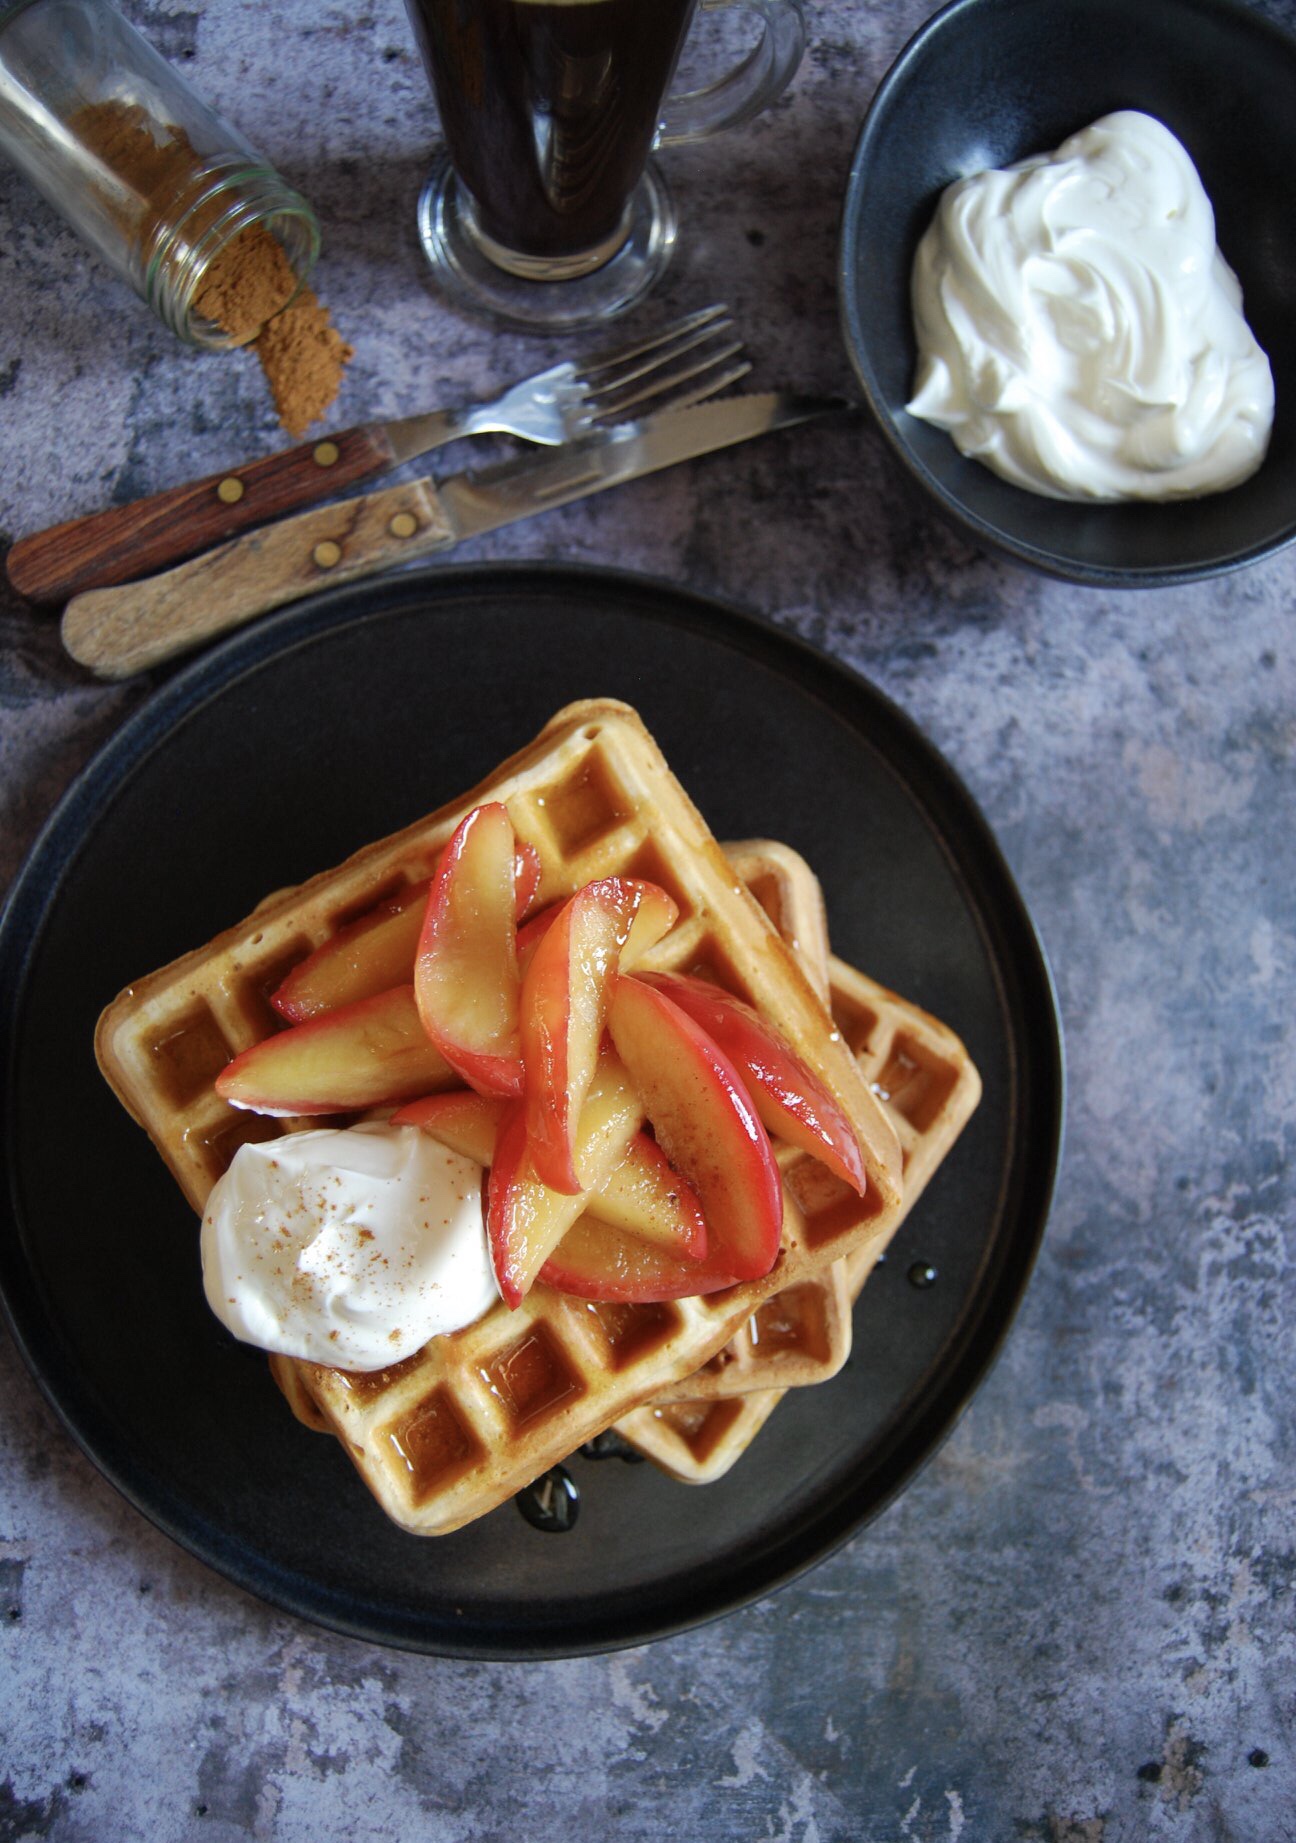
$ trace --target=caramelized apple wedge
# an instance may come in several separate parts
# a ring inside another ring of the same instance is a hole
[[[517,952],[515,840],[507,809],[494,801],[474,809],[459,826],[447,846],[432,882],[415,963],[414,983],[420,1018],[430,1039],[469,1085],[483,1093],[513,1096],[522,1094],[523,1070],[518,1024],[520,981]]]
[[[595,1204],[576,1221],[541,1268],[539,1279],[559,1291],[594,1301],[616,1303],[654,1303],[712,1293],[736,1283],[736,1278],[717,1257],[694,1262],[615,1226],[594,1212],[603,1206]]]
[[[352,1111],[403,1101],[455,1083],[460,1079],[429,1040],[420,1020],[412,985],[405,985],[340,1007],[264,1039],[232,1060],[215,1080],[216,1092],[236,1107],[278,1116],[301,1116]]]
[[[782,1226],[782,1188],[769,1140],[739,1073],[703,1030],[660,990],[634,975],[617,980],[609,1008],[607,1028],[668,1160],[696,1190],[709,1228],[710,1259],[740,1280],[764,1276],[777,1258]]]
[[[271,1004],[282,1017],[295,1023],[412,981],[415,954],[427,902],[428,886],[422,883],[408,889],[341,930],[293,968],[271,997]]]
[[[270,1003],[279,1014],[293,1023],[412,980],[415,958],[427,907],[430,885],[425,882],[411,886],[343,928],[293,968],[273,994]],[[533,845],[519,841],[515,856],[515,913],[519,923],[528,914],[538,891],[541,874],[540,858]]]
[[[515,901],[514,906],[515,919],[520,925],[528,915],[538,894],[542,876],[541,860],[535,847],[525,840],[515,840],[514,880]]]
[[[679,904],[658,884],[646,879],[622,879],[639,890],[640,899],[631,924],[630,933],[621,953],[620,970],[628,971],[635,967],[646,953],[667,934],[679,918]]]
[[[861,1196],[867,1193],[867,1177],[857,1139],[842,1108],[825,1085],[755,1009],[705,981],[684,975],[645,973],[638,976],[671,999],[705,1031],[740,1072],[763,1123],[771,1134],[817,1157]]]
[[[506,1303],[515,1306],[528,1291],[542,1265],[588,1202],[622,1161],[643,1124],[643,1108],[616,1056],[606,1052],[599,1061],[578,1125],[575,1161],[582,1187],[575,1193],[560,1192],[547,1184],[537,1174],[527,1133],[525,1103],[510,1106],[500,1125],[488,1185],[487,1232],[498,1285]]]
[[[577,1127],[594,1072],[604,1032],[609,991],[642,896],[642,884],[609,877],[589,882],[566,902],[538,942],[523,979],[519,1012],[528,1141],[536,1173],[552,1188],[571,1194],[585,1187],[574,1163]]]
[[[629,1145],[623,1160],[588,1201],[589,1210],[613,1228],[663,1248],[690,1264],[706,1259],[710,1239],[703,1210],[694,1189],[673,1168],[655,1140],[642,1130]]]
[[[707,1253],[707,1232],[701,1206],[692,1190],[671,1167],[655,1141],[640,1130],[630,1142],[621,1161],[614,1165],[596,1192],[583,1201],[616,1229],[653,1242],[689,1261],[701,1261]],[[392,1116],[392,1124],[418,1126],[454,1151],[488,1167],[493,1164],[499,1132],[512,1103],[500,1098],[482,1096],[470,1090],[458,1089],[410,1102]]]
[[[392,1124],[416,1126],[457,1153],[487,1168],[493,1163],[500,1129],[512,1103],[500,1097],[483,1096],[472,1090],[457,1089],[421,1098],[403,1106],[392,1115]]]
[[[546,906],[519,926],[517,936],[517,951],[520,976],[524,979],[540,943],[561,914],[565,905],[561,902]]]

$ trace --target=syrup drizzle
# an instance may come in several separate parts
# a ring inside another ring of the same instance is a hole
[[[564,1466],[556,1465],[515,1495],[514,1501],[525,1520],[543,1533],[566,1533],[574,1527],[580,1511],[580,1490]],[[644,1456],[633,1448],[611,1427],[579,1447],[580,1457],[595,1461],[618,1459],[628,1464],[644,1464]]]
[[[580,1496],[578,1488],[562,1465],[556,1465],[515,1495],[514,1501],[525,1520],[535,1528],[545,1533],[566,1533],[575,1527],[580,1507]]]
[[[612,1428],[608,1428],[580,1447],[581,1457],[597,1461],[613,1458],[619,1459],[629,1464],[643,1464],[645,1456],[633,1448]]]

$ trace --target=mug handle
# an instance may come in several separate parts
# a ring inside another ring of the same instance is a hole
[[[699,11],[717,11],[737,8],[755,15],[762,23],[761,39],[734,70],[701,89],[668,96],[655,144],[659,148],[700,141],[747,122],[769,105],[784,91],[798,68],[805,49],[806,37],[803,0],[701,0]]]

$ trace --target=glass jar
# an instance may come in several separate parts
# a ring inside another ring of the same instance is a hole
[[[233,129],[196,97],[180,76],[106,0],[0,0],[0,149],[73,227],[184,341],[215,350],[245,343],[301,289],[318,256],[319,228],[313,210]]]

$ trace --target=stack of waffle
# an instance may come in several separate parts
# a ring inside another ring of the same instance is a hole
[[[588,700],[561,711],[535,741],[464,798],[299,887],[268,898],[247,921],[127,989],[104,1013],[95,1042],[102,1070],[199,1211],[240,1143],[319,1125],[321,1121],[273,1119],[229,1108],[213,1085],[228,1060],[280,1026],[267,1000],[291,968],[342,927],[431,875],[453,830],[475,805],[498,799],[541,862],[540,904],[562,899],[596,876],[629,875],[660,883],[679,905],[679,920],[645,964],[704,976],[757,1008],[826,1084],[854,1126],[869,1181],[862,1199],[805,1152],[775,1146],[785,1197],[781,1248],[769,1275],[714,1295],[649,1305],[592,1303],[537,1285],[515,1311],[501,1305],[399,1365],[368,1375],[275,1358],[275,1375],[301,1420],[334,1433],[389,1516],[414,1534],[445,1534],[489,1510],[610,1425],[679,1479],[715,1478],[738,1456],[785,1389],[831,1375],[849,1352],[849,1303],[976,1102],[977,1077],[957,1038],[829,955],[817,885],[796,855],[765,843],[723,854],[634,711],[618,703]]]

